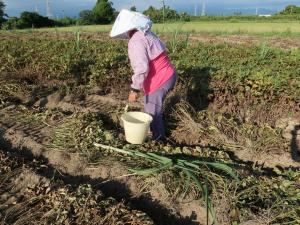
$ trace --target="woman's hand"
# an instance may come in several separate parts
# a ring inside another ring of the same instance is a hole
[[[128,99],[130,103],[133,103],[137,101],[138,93],[133,91],[132,90],[129,94],[129,95]]]

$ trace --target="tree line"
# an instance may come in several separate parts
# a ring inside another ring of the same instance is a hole
[[[111,23],[117,14],[116,10],[112,7],[112,3],[108,0],[98,0],[92,10],[85,10],[81,12],[78,18],[65,17],[61,19],[53,19],[40,15],[36,12],[29,12],[25,11],[21,13],[20,17],[8,17],[5,13],[4,15],[4,10],[5,6],[2,0],[0,0],[0,24],[3,29],[19,29],[35,27],[36,28],[46,27],[63,26],[68,26],[78,24],[82,25],[95,24],[106,24]]]
[[[51,19],[47,17],[42,16],[35,12],[22,12],[19,18],[17,17],[10,17],[5,14],[5,5],[2,0],[0,0],[0,28],[7,29],[19,29],[28,28],[35,27],[33,28],[49,27],[62,26],[83,25],[104,24],[108,24],[112,23],[118,14],[117,10],[113,8],[113,3],[108,0],[97,0],[95,6],[90,10],[84,10],[80,12],[78,18],[65,17],[61,19]],[[186,13],[178,13],[176,10],[172,9],[168,6],[164,6],[158,9],[152,6],[151,6],[142,13],[150,17],[153,21],[158,23],[166,21],[177,21],[204,20],[226,20],[227,17],[230,20],[234,16],[224,17],[220,18],[220,17],[209,16],[203,17],[192,17]],[[282,11],[276,14],[277,17],[300,18],[300,7],[293,5],[289,5]],[[137,11],[136,7],[134,5],[129,9],[132,11]]]
[[[40,15],[36,12],[29,12],[25,11],[21,13],[20,17],[8,17],[4,12],[5,6],[2,0],[0,0],[0,26],[3,29],[17,29],[30,28],[53,27],[79,25],[109,24],[112,23],[118,14],[117,10],[113,8],[113,3],[108,0],[97,0],[95,6],[90,10],[84,10],[80,12],[78,18],[65,17],[60,19],[53,19]],[[151,6],[142,13],[149,16],[154,22],[160,22],[174,20],[180,20],[189,21],[190,17],[187,13],[179,13],[167,6],[157,9]],[[132,11],[137,11],[136,7],[134,5],[129,9]]]
[[[300,16],[300,7],[293,5],[288,5],[285,9],[277,14],[278,15],[295,15]]]
[[[84,25],[105,24],[109,24],[113,22],[119,12],[113,8],[113,3],[108,0],[97,0],[95,6],[90,10],[84,10],[80,12],[78,18],[65,17],[60,19],[51,19],[47,17],[42,16],[35,12],[22,12],[19,18],[17,17],[8,17],[4,12],[4,3],[0,0],[0,27],[2,26],[3,29],[19,29],[28,28],[35,27],[33,28],[48,27],[61,26]],[[151,6],[143,12],[146,16],[147,15],[155,22],[172,21],[170,20],[178,21],[176,20],[190,21],[190,16],[186,13],[179,13],[168,6],[164,6],[158,9]],[[129,9],[132,11],[137,11],[136,7],[134,5]]]

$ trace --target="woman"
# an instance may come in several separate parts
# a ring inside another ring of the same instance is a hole
[[[122,10],[116,20],[111,33],[111,37],[129,38],[128,53],[130,61],[134,74],[132,77],[131,91],[129,95],[129,102],[136,102],[138,95],[142,90],[144,93],[144,111],[152,116],[153,120],[150,127],[154,139],[163,139],[165,136],[165,130],[163,122],[163,102],[167,93],[173,88],[176,82],[176,75],[175,70],[168,57],[165,46],[161,41],[151,30],[152,23],[150,19],[142,14],[126,10]]]

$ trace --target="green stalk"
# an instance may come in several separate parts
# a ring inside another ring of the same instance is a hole
[[[126,150],[113,147],[101,144],[95,143],[94,142],[94,146],[102,149],[111,150],[116,152],[134,157],[140,157],[150,161],[155,162],[159,164],[159,166],[153,168],[147,169],[130,169],[130,171],[135,173],[139,175],[147,176],[155,174],[167,169],[177,168],[183,171],[186,175],[188,179],[188,183],[191,179],[195,184],[196,186],[202,194],[202,199],[206,202],[207,216],[207,225],[209,221],[209,214],[211,214],[214,223],[216,218],[213,206],[209,195],[207,178],[204,185],[199,181],[196,175],[201,173],[201,166],[211,167],[217,169],[226,173],[233,178],[238,180],[236,173],[228,165],[221,163],[208,162],[204,161],[196,160],[188,160],[176,158],[175,161],[172,157],[163,156],[153,153],[143,153],[138,151],[132,150]],[[185,187],[185,193],[189,190]],[[189,185],[186,183],[186,187]]]

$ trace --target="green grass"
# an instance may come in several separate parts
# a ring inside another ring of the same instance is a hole
[[[153,30],[158,33],[171,33],[179,29],[183,32],[206,34],[231,35],[236,34],[267,36],[277,35],[280,36],[300,36],[300,21],[280,22],[261,22],[249,21],[245,22],[233,21],[198,21],[196,22],[179,23],[177,22],[164,24],[155,24]],[[34,29],[34,31],[49,31],[70,32],[75,32],[79,29],[83,32],[109,32],[112,26],[113,25],[91,25],[87,26],[78,26],[58,28],[50,28]],[[28,32],[33,30],[31,28],[26,30],[22,30],[17,32]]]
[[[183,25],[178,24],[174,23],[166,26],[158,25],[154,27],[154,30],[166,32],[173,31],[178,27],[184,32],[198,33],[219,34],[240,34],[263,35],[275,35],[273,34],[282,35],[300,35],[300,22],[293,22],[287,23],[279,22],[281,23],[269,22],[239,22],[235,23],[225,22],[217,21],[219,22],[190,22]]]

